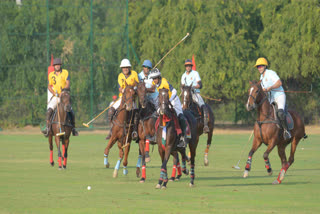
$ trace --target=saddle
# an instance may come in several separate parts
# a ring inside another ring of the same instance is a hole
[[[69,113],[67,113],[67,116],[65,121],[63,122],[64,121],[60,121],[61,125],[64,126],[68,126],[72,127],[71,121],[71,117]],[[58,124],[58,121],[54,121],[54,119],[57,113],[57,107],[52,114],[50,120],[50,126],[53,124]]]
[[[294,122],[292,117],[290,113],[289,111],[288,113],[287,107],[286,105],[284,111],[285,113],[287,122],[289,131],[291,131],[294,127]],[[277,126],[281,129],[282,127],[280,121],[280,120],[277,115],[278,107],[276,103],[274,102],[273,101],[272,105],[274,112],[275,117],[277,122]]]

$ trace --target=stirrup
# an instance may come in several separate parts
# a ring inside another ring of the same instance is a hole
[[[209,133],[210,131],[209,127],[206,125],[205,127],[204,125],[203,132],[204,133]]]
[[[72,135],[75,136],[79,136],[79,134],[74,127],[72,130]]]
[[[179,140],[179,142],[177,146],[177,147],[181,148],[185,148],[186,146],[186,141],[184,136],[181,136]]]
[[[133,131],[132,134],[132,140],[137,140],[138,139],[138,135],[137,131]]]
[[[292,136],[291,135],[289,131],[285,130],[284,131],[283,136],[285,140],[287,140],[291,139]]]
[[[49,135],[49,131],[50,131],[48,127],[45,128],[47,129],[40,131],[45,135],[43,136],[48,137]]]

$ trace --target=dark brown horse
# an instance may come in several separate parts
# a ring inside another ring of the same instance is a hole
[[[254,153],[261,145],[263,143],[267,146],[267,150],[265,152],[263,156],[267,170],[268,174],[272,176],[272,171],[270,162],[268,156],[275,146],[279,147],[278,148],[278,154],[281,160],[282,168],[277,179],[272,184],[279,184],[283,181],[285,174],[289,167],[293,164],[294,160],[294,155],[298,144],[301,139],[307,137],[305,133],[305,128],[304,123],[300,117],[296,112],[290,110],[288,111],[291,115],[294,123],[294,127],[291,131],[292,138],[288,140],[284,140],[283,135],[283,129],[279,127],[279,123],[277,118],[274,113],[274,108],[273,110],[272,104],[269,103],[267,95],[263,90],[261,86],[261,81],[257,82],[250,82],[249,96],[246,107],[248,111],[250,111],[257,108],[257,120],[254,126],[254,137],[252,147],[249,153],[248,158],[243,177],[247,177],[251,168],[252,158]],[[289,160],[287,161],[285,150],[287,145],[291,144],[291,150]]]
[[[167,172],[167,164],[170,154],[177,158],[177,151],[181,154],[182,158],[182,163],[185,165],[187,158],[184,147],[180,148],[177,146],[179,139],[177,132],[175,123],[178,123],[174,110],[169,101],[169,95],[167,89],[160,89],[159,92],[160,116],[159,117],[159,126],[157,130],[157,142],[160,155],[162,158],[162,163],[160,177],[158,184],[157,183],[156,188],[160,188],[165,189],[168,181]],[[190,173],[191,179],[189,186],[194,186],[194,176],[195,178],[194,169],[194,160],[196,153],[197,142],[199,142],[195,140],[197,139],[196,126],[197,126],[196,121],[190,111],[184,114],[185,115],[190,125],[191,133],[192,137],[189,142],[189,146],[191,153],[191,169]]]
[[[121,99],[121,103],[116,113],[112,122],[113,124],[112,130],[112,134],[107,146],[104,152],[104,163],[107,169],[109,168],[108,155],[109,151],[116,142],[118,142],[119,154],[119,160],[118,160],[114,170],[113,176],[115,179],[118,175],[118,172],[121,162],[124,156],[123,165],[123,174],[126,175],[128,174],[127,166],[128,162],[128,155],[130,150],[131,136],[133,129],[133,113],[134,107],[135,91],[133,86],[126,85],[124,92]],[[125,151],[122,151],[124,147]]]
[[[140,106],[139,111],[139,116],[140,120],[138,129],[139,141],[139,155],[138,162],[136,166],[136,173],[139,178],[141,174],[140,169],[142,166],[142,175],[140,181],[141,183],[145,182],[146,178],[146,163],[150,162],[151,158],[150,159],[149,153],[150,145],[154,145],[157,144],[155,137],[155,127],[156,121],[158,117],[154,104],[146,100],[147,91],[144,83],[140,82],[137,87],[137,93],[139,101]],[[186,175],[188,172],[186,166],[182,171],[181,168],[177,152],[175,157],[174,155],[174,177],[176,173],[175,169],[179,170],[177,178],[170,178],[173,180],[178,180],[182,175],[183,171]]]
[[[181,86],[182,98],[182,106],[183,110],[191,110],[194,114],[196,118],[197,122],[197,131],[198,135],[197,140],[198,141],[200,136],[203,134],[203,130],[204,124],[202,116],[203,114],[201,110],[195,102],[193,101],[192,96],[192,87],[190,86],[183,86],[182,88]],[[208,156],[209,149],[211,145],[212,138],[214,126],[214,115],[210,106],[206,104],[209,114],[208,126],[210,131],[209,130],[207,141],[207,146],[205,150],[204,161],[204,166],[208,166],[209,163]]]
[[[61,93],[60,99],[60,103],[57,106],[55,113],[53,114],[51,126],[48,138],[49,143],[50,155],[50,162],[51,166],[54,166],[53,155],[53,136],[55,136],[55,140],[58,150],[58,159],[59,169],[62,169],[62,159],[63,161],[63,168],[66,169],[68,153],[69,141],[70,136],[72,129],[71,120],[70,122],[70,117],[66,116],[69,114],[67,113],[71,111],[71,105],[70,90],[66,89],[63,89]],[[61,132],[65,132],[65,134],[60,136],[56,135],[60,133],[60,129],[61,127]],[[61,155],[60,144],[60,139],[62,143],[62,153]]]

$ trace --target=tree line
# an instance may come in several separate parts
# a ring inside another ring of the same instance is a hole
[[[128,6],[129,19],[130,58],[134,70],[140,73],[142,60],[149,59],[155,64],[160,58],[189,31],[190,36],[167,57],[158,67],[166,78],[179,90],[180,78],[184,71],[184,60],[195,55],[196,65],[204,86],[200,94],[214,98],[223,98],[221,103],[209,101],[217,115],[217,120],[241,121],[247,123],[253,120],[244,107],[248,94],[249,80],[259,80],[259,73],[253,66],[257,57],[266,57],[272,70],[276,71],[282,80],[285,90],[296,91],[309,91],[312,84],[312,93],[301,94],[295,93],[287,93],[287,101],[289,108],[294,109],[302,115],[307,123],[318,123],[320,55],[320,0],[272,0],[268,1],[254,0],[243,1],[229,0],[214,1],[192,0],[149,0],[137,1],[131,0]],[[0,125],[24,125],[33,121],[41,121],[44,117],[46,102],[46,70],[47,66],[46,19],[47,8],[42,6],[44,1],[33,0],[27,1],[30,6],[17,6],[10,1],[0,2],[0,12],[3,20],[0,24],[1,41],[0,52],[0,98]],[[62,57],[71,77],[71,89],[73,96],[73,105],[76,112],[78,121],[90,118],[89,106],[91,85],[89,65],[91,61],[90,48],[90,2],[85,0],[67,1],[49,1],[50,54]],[[94,0],[93,11],[93,81],[94,107],[97,112],[105,107],[110,100],[111,95],[117,91],[116,78],[120,71],[119,62],[127,56],[126,25],[126,1],[104,1]],[[141,60],[140,65],[135,54]],[[21,108],[28,105],[28,109]]]

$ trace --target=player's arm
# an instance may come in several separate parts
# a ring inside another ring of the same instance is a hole
[[[49,81],[48,85],[48,89],[54,96],[56,93],[53,89],[52,85],[51,85]]]

